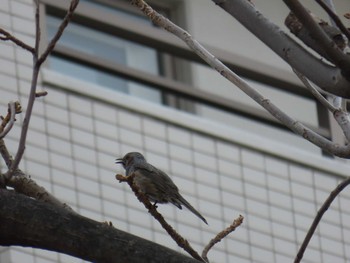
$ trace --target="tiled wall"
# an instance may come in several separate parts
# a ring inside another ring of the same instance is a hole
[[[241,213],[245,218],[244,224],[208,254],[212,262],[291,262],[319,207],[341,178],[301,164],[259,151],[259,147],[249,148],[238,143],[237,137],[230,140],[215,135],[223,126],[213,124],[205,130],[190,128],[172,120],[179,112],[166,110],[162,119],[142,112],[142,103],[126,108],[117,102],[111,103],[92,96],[46,86],[49,96],[37,100],[32,118],[25,158],[21,165],[22,169],[31,174],[33,179],[82,214],[100,221],[111,221],[114,226],[178,250],[175,244],[150,216],[126,185],[120,184],[114,179],[115,172],[122,173],[121,167],[114,164],[114,159],[130,151],[142,151],[149,161],[171,175],[186,199],[207,218],[209,226],[204,224],[188,211],[179,210],[172,206],[159,205],[160,212],[199,250],[219,231],[228,225]],[[345,262],[349,261],[350,227],[350,191],[346,189],[330,208],[312,240],[303,262]],[[8,101],[20,98],[24,107],[30,83],[30,56],[21,49],[2,42],[0,46],[0,114],[6,113]],[[0,25],[29,43],[33,43],[33,36],[27,33],[33,26],[31,1],[0,0]],[[46,251],[15,247],[1,249],[0,262],[82,262],[71,257]],[[12,152],[16,150],[21,116],[18,123],[5,140]],[[202,120],[193,118],[193,128]],[[23,5],[27,7],[27,12],[23,12]]]
[[[28,147],[23,165],[36,181],[46,187],[49,191],[81,213],[96,220],[108,220],[119,228],[177,249],[175,244],[149,215],[126,185],[120,184],[113,178],[116,172],[123,173],[122,168],[114,165],[114,159],[134,150],[143,152],[149,161],[170,174],[186,198],[207,218],[209,226],[205,225],[187,210],[181,211],[172,206],[160,205],[159,210],[199,251],[219,231],[229,224],[241,213],[245,218],[243,226],[216,247],[209,255],[215,262],[282,262],[291,261],[311,222],[318,208],[338,182],[338,178],[298,164],[261,153],[221,139],[203,134],[166,122],[89,98],[69,93],[65,91],[47,88],[49,95],[38,103],[33,117],[32,128],[28,138]],[[305,255],[305,262],[346,262],[349,243],[348,233],[350,229],[348,204],[350,197],[350,193],[345,191],[328,212]],[[44,251],[35,251],[37,262],[72,262],[67,257]],[[14,262],[22,262],[16,257],[30,257],[31,249],[11,250]]]

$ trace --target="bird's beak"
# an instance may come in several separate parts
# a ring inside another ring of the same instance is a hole
[[[117,158],[115,161],[116,164],[122,163],[120,164],[124,165],[125,164],[123,158]]]

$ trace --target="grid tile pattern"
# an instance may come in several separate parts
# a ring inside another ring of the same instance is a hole
[[[50,95],[37,100],[34,108],[24,161],[20,165],[42,186],[83,215],[102,221],[108,220],[121,229],[175,249],[180,250],[143,208],[127,186],[116,182],[113,175],[117,172],[122,173],[122,168],[114,166],[114,159],[130,151],[142,151],[150,162],[170,174],[187,200],[197,208],[208,220],[209,226],[205,225],[188,211],[181,211],[172,206],[159,205],[160,212],[199,250],[219,231],[228,225],[240,214],[245,216],[244,225],[210,251],[209,258],[216,262],[291,262],[301,242],[319,207],[341,178],[286,160],[263,153],[256,149],[249,149],[231,142],[142,114],[124,109],[116,104],[109,104],[95,98],[46,87]],[[349,261],[350,227],[350,190],[346,189],[328,211],[305,253],[304,262],[345,262]],[[26,102],[31,76],[31,57],[21,49],[5,43],[0,44],[0,110],[5,112],[9,101],[20,98],[22,102]],[[33,15],[32,0],[0,0],[0,26],[12,32],[29,44],[33,44]],[[73,262],[83,262],[72,257],[43,250],[13,247],[0,249],[0,262]],[[18,122],[6,139],[9,150],[15,152],[19,135],[20,115]]]

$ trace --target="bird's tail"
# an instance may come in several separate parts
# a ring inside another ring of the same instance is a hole
[[[180,202],[182,204],[194,214],[198,217],[204,222],[208,225],[208,224],[205,218],[193,207],[180,195],[178,198],[178,199]]]

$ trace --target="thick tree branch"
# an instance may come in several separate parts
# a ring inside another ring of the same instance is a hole
[[[315,0],[327,13],[331,19],[332,19],[334,23],[348,39],[350,42],[350,31],[347,29],[338,16],[323,0]]]
[[[348,177],[348,178],[341,182],[331,193],[319,210],[307,234],[298,252],[294,262],[296,263],[300,262],[307,247],[315,231],[323,216],[330,206],[334,200],[340,193],[342,190],[350,184],[350,177]]]
[[[118,263],[131,262],[150,263],[148,262],[161,263],[166,262],[173,263],[177,262],[194,263],[198,261],[162,246],[114,228],[104,223],[97,222],[64,209],[42,202],[38,201],[12,191],[0,189],[0,245],[5,246],[13,246],[11,245],[34,247],[63,253],[93,262],[105,263]]]
[[[322,89],[332,94],[350,99],[350,81],[343,76],[341,70],[335,67],[328,65],[312,55],[287,35],[276,25],[271,22],[253,6],[246,0],[228,0],[224,1],[220,0],[211,0],[235,18],[245,27],[269,47],[278,55],[294,68]]]

